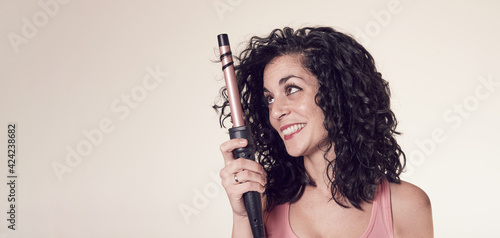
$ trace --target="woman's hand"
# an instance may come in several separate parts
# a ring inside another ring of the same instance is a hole
[[[266,183],[266,174],[261,165],[254,161],[242,158],[235,159],[232,152],[234,149],[245,147],[248,143],[246,139],[231,139],[231,140],[224,142],[220,147],[224,160],[225,166],[220,172],[220,176],[222,179],[222,185],[226,191],[233,211],[233,216],[247,217],[247,212],[246,212],[242,196],[245,193],[249,191],[256,191],[262,194]]]

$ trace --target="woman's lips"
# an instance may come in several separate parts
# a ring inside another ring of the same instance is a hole
[[[305,127],[307,125],[304,123],[297,123],[295,124],[289,124],[284,126],[280,128],[281,131],[284,136],[284,139],[287,140],[291,138],[294,134],[298,133],[301,129]]]

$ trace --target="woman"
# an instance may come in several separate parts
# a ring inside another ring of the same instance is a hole
[[[233,211],[233,237],[252,237],[251,231],[241,195],[249,191],[257,191],[263,194],[264,218],[267,237],[433,237],[433,230],[430,200],[423,190],[399,179],[406,157],[394,137],[399,134],[395,129],[397,122],[390,108],[390,94],[388,84],[376,69],[373,58],[363,47],[350,37],[327,27],[294,29],[288,28],[276,29],[267,37],[253,37],[244,51],[239,55],[235,69],[246,118],[253,134],[258,162],[233,157],[232,151],[247,144],[244,139],[232,139],[220,146],[226,166],[219,172]],[[221,110],[221,126],[228,117],[228,105],[225,89],[221,93],[223,100],[222,104],[213,107]]]

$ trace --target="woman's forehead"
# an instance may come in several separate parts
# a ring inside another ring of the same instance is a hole
[[[264,83],[264,87],[268,84],[274,84],[281,85],[285,81],[293,77],[302,79],[311,78],[311,77],[315,78],[313,74],[308,71],[304,66],[302,62],[302,56],[297,54],[291,55],[285,55],[276,57],[267,64],[264,70],[263,79]]]

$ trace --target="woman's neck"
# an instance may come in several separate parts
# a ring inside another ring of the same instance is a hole
[[[304,166],[311,179],[314,181],[318,189],[322,191],[326,191],[330,194],[331,189],[330,187],[331,183],[328,178],[327,173],[327,167],[330,161],[333,161],[335,158],[335,154],[331,149],[327,155],[327,159],[325,159],[324,151],[318,150],[318,152],[304,157]]]

